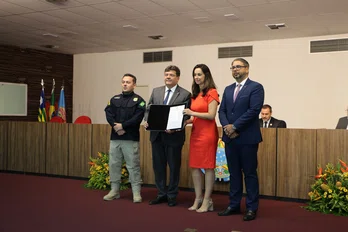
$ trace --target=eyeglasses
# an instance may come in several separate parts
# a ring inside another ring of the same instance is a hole
[[[236,69],[239,70],[242,68],[248,67],[246,66],[237,65],[236,66],[232,66],[231,65],[230,70]]]

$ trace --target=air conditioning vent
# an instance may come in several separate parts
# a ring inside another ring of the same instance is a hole
[[[147,52],[143,53],[143,63],[147,63],[164,62],[168,62],[172,61],[172,51],[160,51],[158,52]]]
[[[253,47],[251,46],[241,46],[237,47],[226,47],[218,48],[218,57],[219,59],[224,58],[228,58],[247,57],[252,57],[253,51]]]
[[[348,39],[344,38],[346,39],[337,39],[329,40],[311,41],[310,44],[310,53],[320,53],[327,52],[344,51],[348,51]]]

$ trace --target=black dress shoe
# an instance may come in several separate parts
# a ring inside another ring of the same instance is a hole
[[[247,211],[244,216],[243,219],[245,221],[250,221],[255,219],[256,217],[256,211],[248,210]]]
[[[225,209],[225,210],[218,213],[218,216],[226,216],[239,214],[241,213],[239,208],[233,208],[229,207]]]
[[[153,200],[149,201],[149,205],[162,204],[160,203],[168,202],[168,200],[167,196],[163,196],[161,197],[157,196],[157,198]]]
[[[168,206],[172,207],[177,205],[176,198],[168,198]]]

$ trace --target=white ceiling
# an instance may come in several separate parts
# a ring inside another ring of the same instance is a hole
[[[45,0],[0,0],[0,44],[16,45],[25,48],[32,48],[70,54],[115,51],[197,45],[288,38],[340,34],[348,33],[348,0],[205,0],[71,0],[58,4],[49,3]],[[285,23],[287,27],[276,30],[271,30],[264,25],[277,23]],[[162,35],[166,39],[154,40],[147,37],[153,35]],[[55,45],[60,48],[48,49],[41,47],[44,45]],[[123,25],[131,25],[137,28],[124,28]],[[237,17],[225,17],[226,14],[233,14]],[[59,37],[43,36],[48,33]]]

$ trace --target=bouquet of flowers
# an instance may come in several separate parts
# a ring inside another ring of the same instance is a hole
[[[305,208],[311,211],[316,211],[328,214],[332,214],[344,216],[348,216],[348,166],[344,161],[340,160],[336,167],[332,163],[327,164],[325,170],[318,166],[318,173],[315,177],[316,181],[311,187],[311,191],[308,193],[310,200],[309,204]]]
[[[98,152],[98,156],[95,158],[90,157],[90,161],[89,163],[90,167],[90,171],[89,180],[85,187],[93,189],[96,189],[107,190],[111,188],[110,182],[109,169],[109,157],[108,153]],[[122,169],[122,173],[120,186],[120,190],[124,190],[129,188],[130,184],[128,179],[129,175],[125,162],[123,162]]]

